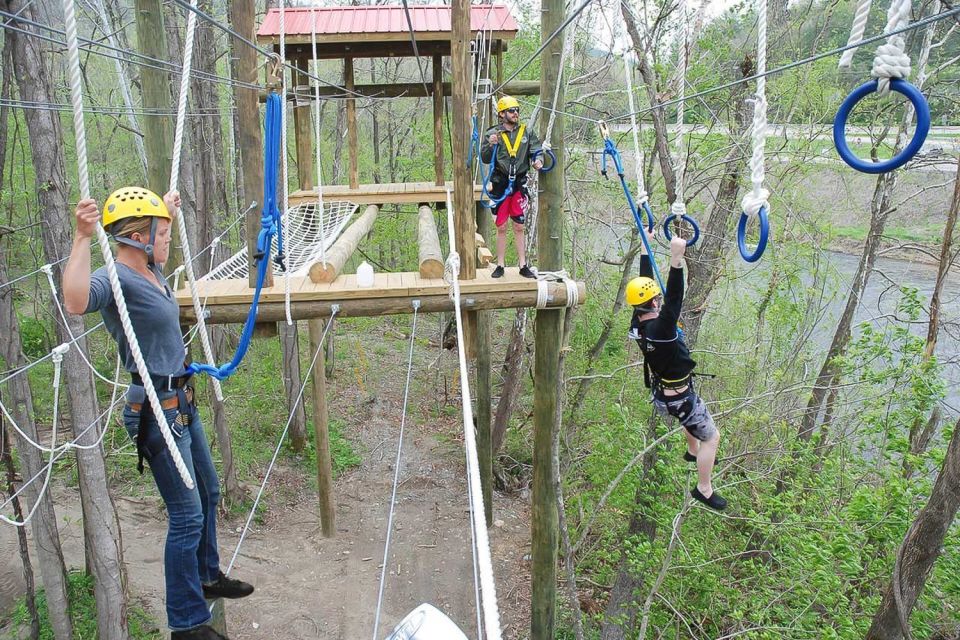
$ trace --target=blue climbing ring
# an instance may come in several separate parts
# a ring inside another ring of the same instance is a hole
[[[752,253],[748,250],[746,243],[746,229],[749,221],[749,217],[746,213],[742,213],[739,222],[737,232],[737,242],[740,254],[746,262],[751,263],[758,261],[763,254],[767,245],[769,236],[769,224],[767,208],[768,207],[764,206],[759,209],[758,215],[760,230],[760,235],[758,243],[755,249]]]
[[[553,170],[556,164],[556,157],[552,150],[542,150],[534,156],[544,156],[550,158],[549,166],[545,160],[544,165],[540,170],[540,173],[547,173]]]
[[[698,240],[700,236],[700,228],[694,219],[686,214],[682,214],[680,219],[689,223],[693,229],[694,235],[686,241],[686,246],[689,247],[694,245]],[[664,235],[668,242],[672,240],[672,236],[669,227],[670,223],[677,217],[676,214],[670,214],[665,219],[662,226]]]
[[[654,231],[655,225],[655,220],[650,206],[648,202],[644,202],[641,206],[645,213],[647,218],[647,228],[651,235]],[[694,222],[694,226],[696,229],[696,225]],[[697,229],[698,234],[700,229]]]
[[[870,174],[887,173],[902,166],[912,159],[922,146],[929,131],[931,123],[929,105],[920,90],[905,80],[891,79],[890,88],[908,98],[915,109],[917,122],[913,138],[903,150],[891,159],[880,162],[868,162],[857,157],[848,146],[845,135],[845,129],[850,113],[856,104],[866,96],[878,90],[878,80],[872,80],[863,84],[854,90],[842,103],[834,120],[833,129],[834,144],[841,158],[850,166],[859,171]]]

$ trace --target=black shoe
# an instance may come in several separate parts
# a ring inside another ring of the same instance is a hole
[[[701,502],[712,509],[719,511],[723,511],[727,505],[727,500],[723,498],[715,491],[711,494],[709,498],[704,496],[696,486],[691,491],[692,497]]]
[[[697,460],[697,456],[695,455],[690,453],[689,451],[685,451],[683,455],[683,459],[688,462],[696,462]]]
[[[248,596],[254,592],[254,587],[248,583],[225,576],[222,571],[220,571],[217,580],[211,584],[206,584],[202,585],[203,594],[205,598],[210,599],[222,598],[235,599],[242,598]]]
[[[205,625],[184,631],[173,631],[171,635],[171,640],[230,640],[226,637],[215,631],[212,627]]]
[[[491,277],[494,278],[499,278],[503,277],[504,273],[504,267],[499,265],[498,264],[492,273]]]
[[[519,275],[526,278],[534,279],[537,277],[531,270],[528,265],[522,265],[519,270]]]

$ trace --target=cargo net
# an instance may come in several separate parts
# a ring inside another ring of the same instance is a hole
[[[325,251],[329,249],[343,230],[358,207],[355,203],[343,201],[324,202],[322,220],[322,226],[318,203],[303,203],[287,210],[288,219],[283,230],[287,271],[288,276],[302,276],[307,274],[312,264],[319,262]],[[246,247],[238,252],[203,276],[201,280],[243,279],[248,277],[249,267]],[[277,237],[273,237],[272,256],[277,254]],[[272,268],[275,275],[281,275],[280,267],[274,263]]]

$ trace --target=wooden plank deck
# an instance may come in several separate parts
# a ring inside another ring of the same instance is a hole
[[[447,187],[454,188],[451,181],[439,186],[432,182],[416,182],[412,183],[388,183],[360,185],[358,189],[352,189],[346,185],[326,185],[323,189],[324,200],[334,201],[340,200],[353,202],[360,205],[371,204],[396,204],[445,203]],[[313,190],[299,190],[291,193],[289,200],[291,206],[316,201],[318,196],[317,191]],[[474,198],[479,202],[481,195],[481,185],[474,185]]]

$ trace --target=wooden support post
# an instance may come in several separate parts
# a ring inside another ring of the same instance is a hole
[[[485,516],[488,525],[493,523],[493,504],[492,500],[493,480],[493,459],[491,429],[492,402],[491,375],[491,351],[490,347],[492,315],[491,311],[480,311],[475,314],[477,318],[477,338],[478,346],[476,358],[476,426],[478,455]]]
[[[245,210],[254,202],[259,202],[261,206],[253,207],[246,216],[245,233],[248,255],[254,255],[261,224],[261,214],[263,192],[263,153],[257,89],[239,83],[233,87],[234,101],[236,108],[236,130],[243,176],[241,209]],[[259,84],[257,76],[258,52],[236,39],[231,39],[233,76],[239,82],[255,86]],[[252,41],[255,37],[255,0],[234,0],[227,3],[231,26],[234,31]],[[256,269],[249,269],[248,282],[251,288],[256,285]],[[265,286],[272,286],[272,272],[268,270]]]
[[[301,190],[311,190],[314,185],[315,175],[313,137],[314,133],[312,113],[312,99],[298,99],[295,103],[294,113],[295,127],[295,145],[298,181]],[[309,79],[307,75],[309,62],[307,58],[299,57],[293,60],[299,72],[293,74],[292,84],[300,93],[309,93]]]
[[[533,478],[532,489],[532,568],[531,640],[553,640],[555,636],[558,530],[557,493],[557,469],[554,464],[557,420],[559,353],[562,333],[563,313],[561,309],[537,310],[535,325],[534,424]],[[563,118],[557,111],[553,139],[557,163],[556,170],[540,176],[539,223],[537,231],[538,260],[542,270],[556,271],[562,269],[562,246],[564,173],[563,166]],[[541,96],[542,104],[540,129],[544,130],[551,115],[564,104],[563,86],[557,87],[565,36],[562,32],[544,49],[541,61]],[[546,40],[561,24],[565,16],[564,0],[543,0],[541,16],[541,40]],[[553,103],[556,92],[559,100]]]
[[[444,265],[436,223],[433,210],[428,204],[419,206],[418,221],[419,272],[421,277],[431,279],[442,278],[444,274]]]
[[[145,150],[147,157],[147,187],[160,195],[166,192],[170,183],[172,131],[169,115],[146,115],[142,118]],[[135,0],[137,46],[139,53],[158,59],[166,59],[168,55],[162,9],[160,0]],[[171,89],[169,72],[158,68],[144,67],[141,71],[142,97],[144,110],[153,110],[158,114],[168,114],[171,108]],[[183,240],[178,237],[171,247],[171,254],[164,268],[169,273],[183,262],[179,247]]]
[[[435,179],[437,185],[445,185],[444,168],[444,147],[443,122],[444,110],[443,71],[442,56],[436,54],[433,58],[433,105],[434,127],[435,157]]]
[[[470,70],[469,44],[471,40],[469,0],[453,0],[451,13],[452,107],[454,119],[452,132],[453,142],[453,168],[454,184],[453,201],[457,248],[461,263],[460,280],[472,280],[476,278],[476,268],[475,223],[472,175],[463,160],[467,157],[468,146],[472,127],[470,123],[472,74]],[[476,355],[476,314],[469,312],[464,315],[463,329],[465,334],[461,338],[464,342],[468,357]]]
[[[343,232],[332,247],[325,252],[326,263],[318,261],[311,266],[309,272],[312,282],[325,283],[333,282],[342,270],[346,262],[356,249],[360,242],[371,230],[379,212],[379,207],[375,205],[369,205],[361,216]]]
[[[209,624],[214,630],[223,635],[227,634],[225,607],[224,599],[220,598],[213,601],[213,605],[211,609],[212,618]]]
[[[357,122],[356,100],[353,96],[346,99],[346,113],[349,156],[349,184],[352,189],[359,189],[359,174],[358,170],[359,156],[359,148]],[[344,62],[344,77],[345,87],[349,92],[355,88],[354,65],[353,57],[345,57]]]
[[[325,364],[325,354],[321,344],[325,325],[324,318],[313,318],[308,321],[310,345],[310,353],[318,353],[312,374],[313,378],[313,422],[315,433],[315,441],[317,465],[319,515],[324,537],[329,538],[335,536],[335,507],[332,494],[333,479],[328,426],[328,415],[326,399]]]
[[[482,202],[477,201],[475,206],[476,212],[477,233],[478,237],[477,241],[478,247],[477,252],[478,266],[487,267],[493,260],[492,252],[489,247],[489,241],[492,228],[492,217],[490,213],[490,209],[484,206]],[[484,239],[482,245],[479,236]]]

